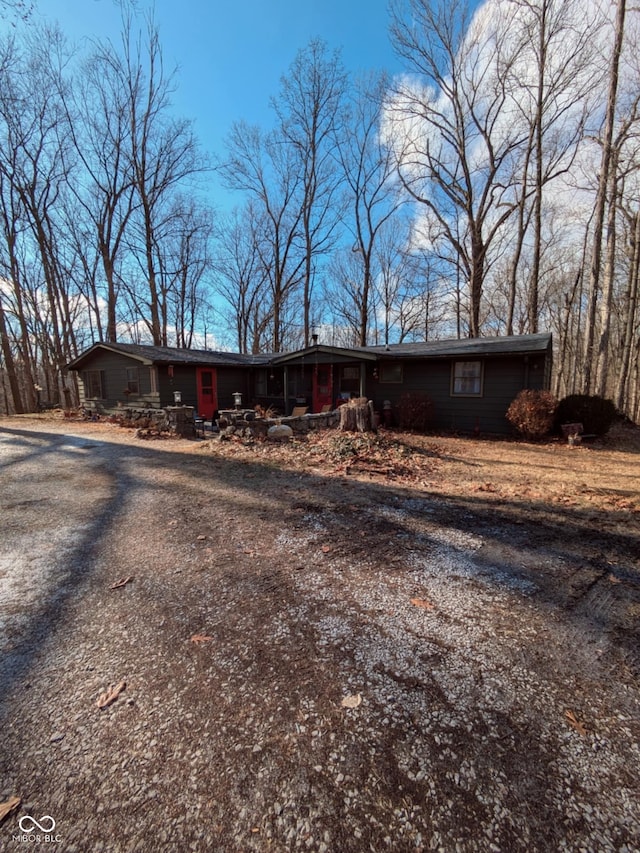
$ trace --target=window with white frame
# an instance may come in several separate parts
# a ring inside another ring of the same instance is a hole
[[[453,365],[451,394],[454,396],[482,396],[482,384],[483,374],[481,361],[456,361]]]

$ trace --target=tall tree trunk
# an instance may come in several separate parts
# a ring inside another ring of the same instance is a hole
[[[529,288],[527,309],[528,317],[528,329],[530,333],[538,333],[539,305],[539,284],[542,230],[543,163],[543,124],[545,73],[545,66],[547,50],[547,0],[543,0],[540,12],[539,35],[539,52],[537,94],[537,106],[534,126],[535,148],[535,192],[533,218],[534,224],[534,239],[532,265]]]
[[[1,302],[0,305],[0,334],[1,348],[13,403],[13,408],[16,414],[21,414],[25,411],[20,391],[20,385],[18,379],[5,316]]]
[[[640,281],[640,213],[636,213],[632,238],[632,254],[628,278],[628,283],[624,306],[625,314],[625,323],[623,332],[621,365],[618,373],[614,400],[618,409],[630,413],[627,405],[626,394],[631,365],[634,346],[634,330],[636,326],[636,319]]]
[[[106,314],[107,318],[106,327],[106,341],[114,344],[117,340],[117,316],[116,312],[117,296],[117,291],[114,278],[115,273],[113,259],[106,242],[100,239],[100,250],[105,277],[107,285],[107,301]],[[99,330],[101,333],[100,323],[99,321]]]
[[[595,391],[596,395],[607,396],[607,384],[610,349],[610,336],[611,314],[615,271],[616,237],[616,217],[618,206],[617,181],[617,173],[618,161],[617,152],[613,152],[609,184],[609,204],[607,221],[606,258],[599,315]]]
[[[626,0],[618,0],[618,6],[615,29],[614,47],[611,59],[605,128],[594,220],[594,230],[590,272],[586,325],[584,342],[582,391],[586,394],[591,393],[594,355],[595,328],[600,281],[603,233],[613,147],[613,137],[617,98],[620,56],[622,51],[626,6]]]
[[[479,337],[481,332],[480,311],[484,281],[486,249],[483,243],[481,235],[479,230],[472,232],[471,240],[472,262],[471,274],[469,283],[470,293],[469,316],[469,338]]]

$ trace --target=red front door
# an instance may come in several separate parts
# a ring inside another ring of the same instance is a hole
[[[212,418],[214,413],[218,409],[217,394],[217,380],[215,368],[210,368],[198,367],[196,372],[197,378],[197,410],[199,415],[208,420]]]
[[[329,364],[319,364],[315,366],[313,377],[313,412],[318,413],[322,411],[325,406],[332,406],[332,394],[333,390],[332,375],[332,366]]]

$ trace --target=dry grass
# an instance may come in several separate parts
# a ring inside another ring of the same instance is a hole
[[[429,436],[382,430],[375,435],[342,433],[335,430],[313,433],[285,444],[246,440],[237,438],[221,442],[217,437],[201,442],[173,439],[162,443],[162,450],[177,453],[203,453],[241,462],[245,461],[328,478],[344,478],[413,489],[446,498],[467,500],[476,497],[497,507],[509,503],[512,512],[519,510],[527,521],[544,510],[548,513],[573,508],[590,515],[594,525],[609,528],[628,523],[638,525],[640,521],[640,427],[620,424],[615,426],[604,439],[572,447],[564,439],[535,443],[496,439],[447,436]],[[99,434],[119,442],[140,441],[113,423],[66,420],[60,412],[0,419],[0,426],[19,427],[20,423],[39,422],[58,431],[69,430]]]
[[[214,439],[201,445],[201,451],[235,459],[262,460],[289,470],[305,470],[314,474],[380,481],[423,490],[446,497],[467,497],[478,494],[489,501],[521,504],[524,509],[533,502],[605,512],[612,510],[629,512],[637,517],[640,507],[640,428],[618,425],[603,441],[573,447],[560,440],[540,443],[441,436],[436,437],[381,431],[376,435],[345,434],[334,431],[320,433],[282,445],[238,440],[223,442]]]

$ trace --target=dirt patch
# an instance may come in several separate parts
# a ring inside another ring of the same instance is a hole
[[[376,438],[328,433],[281,445],[229,440],[143,442],[111,424],[66,422],[50,418],[0,421],[4,555],[0,591],[9,608],[2,623],[3,743],[1,800],[20,795],[23,805],[0,826],[8,850],[24,814],[54,816],[64,851],[194,850],[443,851],[637,850],[639,778],[640,443],[636,429],[619,428],[603,443],[579,447],[380,433]],[[125,685],[104,710],[95,704],[109,687]]]

